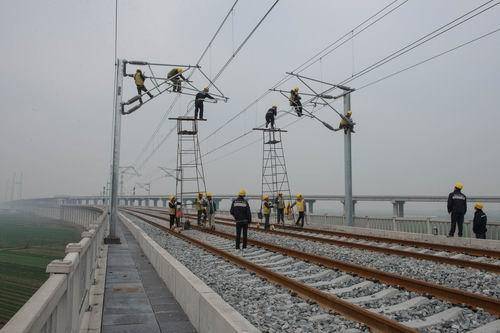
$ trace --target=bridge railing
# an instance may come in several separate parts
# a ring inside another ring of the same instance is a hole
[[[83,225],[87,230],[82,233],[82,239],[77,243],[69,243],[66,247],[66,256],[61,260],[54,260],[48,265],[46,271],[51,274],[48,279],[2,329],[1,333],[24,333],[39,332],[56,333],[79,332],[85,315],[89,313],[90,290],[95,281],[94,275],[108,225],[106,212],[92,207],[72,206],[62,206],[58,213],[67,221]],[[29,210],[34,213],[39,213],[44,216],[57,212],[56,207],[34,207]]]
[[[354,227],[391,231],[414,233],[443,235],[447,235],[450,227],[450,221],[435,219],[429,217],[415,218],[394,218],[372,217],[361,217],[356,216],[354,219]],[[332,229],[336,226],[344,226],[344,216],[313,214],[308,214],[306,217],[306,222],[309,226],[326,229]],[[500,222],[489,222],[487,226],[488,231],[486,237],[487,239],[500,240]],[[472,231],[472,221],[464,221],[464,237],[475,237]],[[230,216],[228,211],[219,211],[218,215]],[[253,216],[254,221],[259,221],[255,212]],[[273,215],[272,220],[276,218]]]

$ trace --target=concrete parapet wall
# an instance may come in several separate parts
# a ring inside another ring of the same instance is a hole
[[[190,321],[199,333],[215,333],[260,332],[252,324],[226,302],[200,279],[196,276],[187,268],[153,240],[149,236],[126,217],[121,214],[121,219],[137,240],[146,256],[181,306],[187,315]]]
[[[82,232],[82,239],[77,243],[69,243],[66,247],[66,256],[61,260],[54,260],[47,267],[47,272],[51,274],[48,279],[0,331],[2,333],[26,333],[45,332],[56,333],[79,332],[81,327],[89,328],[88,323],[84,320],[96,320],[100,313],[91,312],[93,308],[99,301],[95,298],[99,296],[95,290],[99,277],[94,273],[99,269],[98,260],[102,263],[104,246],[103,241],[107,231],[107,215],[103,210],[98,218],[94,219],[95,215],[84,212],[81,206],[73,208],[67,208],[67,212],[71,218],[70,222],[86,226],[86,231]],[[33,213],[52,214],[52,210],[42,210],[38,208],[29,210]],[[97,329],[84,331],[96,333],[100,332],[100,327]]]

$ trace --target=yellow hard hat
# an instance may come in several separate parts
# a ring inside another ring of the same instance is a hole
[[[298,199],[302,198],[302,194],[298,193],[296,196],[297,200]]]
[[[240,191],[238,193],[239,196],[246,196],[246,190],[244,189],[240,189]]]
[[[461,190],[462,188],[463,190],[463,184],[460,182],[456,182],[454,187]]]
[[[352,111],[348,111],[346,114],[346,116],[350,117],[352,115]]]
[[[265,194],[267,195],[263,195],[262,198],[264,200],[269,199],[269,195]]]
[[[179,68],[178,66],[177,71],[180,73],[184,72],[184,69],[180,67]]]
[[[208,197],[212,197],[212,193],[211,192],[207,192],[206,195]]]
[[[170,195],[168,196],[169,200],[171,200],[175,199],[175,195]]]
[[[297,92],[299,91],[299,87],[294,87],[293,90]]]
[[[483,209],[484,207],[483,203],[479,202],[477,202],[476,204],[475,202],[474,208],[479,209]]]

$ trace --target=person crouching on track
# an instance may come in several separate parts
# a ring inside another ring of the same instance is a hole
[[[211,191],[210,193],[209,191],[206,195],[207,208],[206,209],[208,225],[207,226],[210,230],[214,228],[213,222],[214,224],[214,220],[216,209],[216,205],[214,201],[213,200]]]
[[[277,114],[277,106],[275,105],[273,105],[266,113],[265,117],[266,123],[265,127],[268,128],[269,124],[271,125],[271,129],[274,129],[275,127],[275,118]]]
[[[449,194],[447,204],[447,210],[451,217],[451,225],[448,237],[453,237],[455,232],[456,227],[458,224],[458,237],[462,237],[463,233],[463,229],[464,217],[466,213],[467,209],[466,197],[461,191],[463,188],[463,183],[457,182],[454,187],[454,191]]]
[[[236,249],[240,249],[241,234],[243,233],[243,249],[247,248],[247,236],[248,224],[251,223],[252,217],[250,207],[248,202],[245,198],[247,192],[243,189],[241,189],[238,194],[237,198],[233,200],[230,211],[230,215],[231,214],[235,220],[236,224]]]
[[[283,198],[283,194],[280,192],[279,191],[277,198],[275,199],[275,203],[277,210],[277,222],[278,224],[282,223],[284,226],[284,216],[285,202]]]
[[[139,97],[139,101],[141,105],[143,102],[141,96],[141,92],[143,91],[147,93],[150,98],[153,98],[153,95],[149,92],[145,86],[144,81],[145,83],[145,78],[141,70],[139,69],[137,69],[135,74],[134,75],[134,81],[136,85],[137,90]]]
[[[177,208],[178,202],[176,201],[176,197],[172,195],[170,198],[168,205],[169,207],[169,215],[170,229],[174,228],[172,227],[178,225],[177,220],[176,213],[177,215]]]
[[[197,211],[197,225],[200,226],[201,226],[201,222],[205,207],[204,206],[204,202],[203,193],[200,192],[195,200],[195,207]]]
[[[269,195],[263,195],[262,200],[263,198],[262,211],[265,221],[264,226],[265,231],[270,229],[270,218],[271,210],[273,206],[272,204],[269,200]]]
[[[484,212],[483,210],[484,206],[483,204],[478,202],[474,205],[475,211],[473,222],[473,231],[475,234],[477,239],[486,239],[486,234],[487,230],[486,226],[487,222],[487,216]]]
[[[297,206],[297,210],[299,215],[297,221],[296,220],[296,225],[301,225],[299,226],[304,227],[305,213],[306,211],[305,202],[301,193],[296,195],[296,200],[291,206],[292,209],[295,206]]]
[[[205,98],[208,98],[214,100],[216,99],[209,94],[208,95],[209,89],[210,88],[206,87],[202,91],[197,93],[195,97],[195,119],[203,119],[204,106],[204,102]]]

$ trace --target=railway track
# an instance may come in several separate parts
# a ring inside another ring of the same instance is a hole
[[[249,226],[249,229],[259,232],[274,234],[281,236],[291,237],[320,243],[353,248],[406,257],[410,257],[423,260],[428,260],[439,263],[443,263],[460,267],[468,267],[498,274],[500,273],[500,265],[496,264],[497,260],[485,258],[488,257],[495,258],[500,257],[500,251],[488,250],[482,250],[465,247],[450,246],[442,244],[437,247],[442,251],[436,253],[431,250],[437,248],[432,244],[426,248],[423,247],[424,242],[401,241],[399,244],[391,245],[395,239],[391,239],[387,242],[383,243],[379,241],[368,241],[355,235],[349,239],[344,236],[339,236],[329,231],[285,226],[277,226],[279,230],[267,231],[255,226]],[[222,225],[230,226],[234,226],[234,220],[222,217],[216,217],[215,222]],[[475,257],[467,257],[462,253],[474,253]],[[148,209],[152,211],[161,212],[163,210],[156,209]],[[402,247],[401,244],[412,245],[405,248]]]
[[[206,230],[184,232],[180,234],[174,233],[151,218],[166,220],[161,214],[128,209],[129,213],[167,232],[199,246],[212,253],[224,256],[233,263],[252,271],[266,279],[277,283],[307,299],[312,299],[319,304],[340,313],[345,316],[364,323],[375,330],[396,332],[403,331],[414,331],[414,329],[428,326],[435,322],[456,316],[463,310],[460,306],[450,307],[443,312],[427,318],[420,318],[402,325],[389,328],[389,323],[384,321],[380,317],[387,319],[388,314],[423,305],[430,300],[421,296],[426,294],[455,303],[460,303],[470,307],[478,309],[483,308],[496,316],[500,316],[500,303],[497,299],[431,284],[426,282],[394,275],[368,268],[329,259],[253,240],[248,240],[253,249],[242,254],[229,253],[229,255],[220,252],[227,252],[234,244],[232,235],[217,231],[209,231],[208,237]],[[362,304],[393,296],[398,293],[401,287],[421,294],[411,298],[402,298],[401,302],[378,309],[367,310],[356,304]],[[372,288],[373,294],[355,297],[345,300],[334,298],[332,294],[339,294],[355,296],[355,291]],[[300,276],[300,270],[293,269],[305,263],[316,266],[316,272]],[[201,244],[210,237],[210,241],[213,245]],[[321,287],[330,287],[329,291],[324,291]],[[380,283],[384,283],[393,287],[388,287]],[[279,270],[285,270],[280,275]],[[387,316],[380,316],[382,312]],[[340,275],[337,270],[343,271]],[[373,285],[380,286],[374,289]],[[356,315],[351,312],[358,311]],[[327,278],[326,282],[322,277]]]

